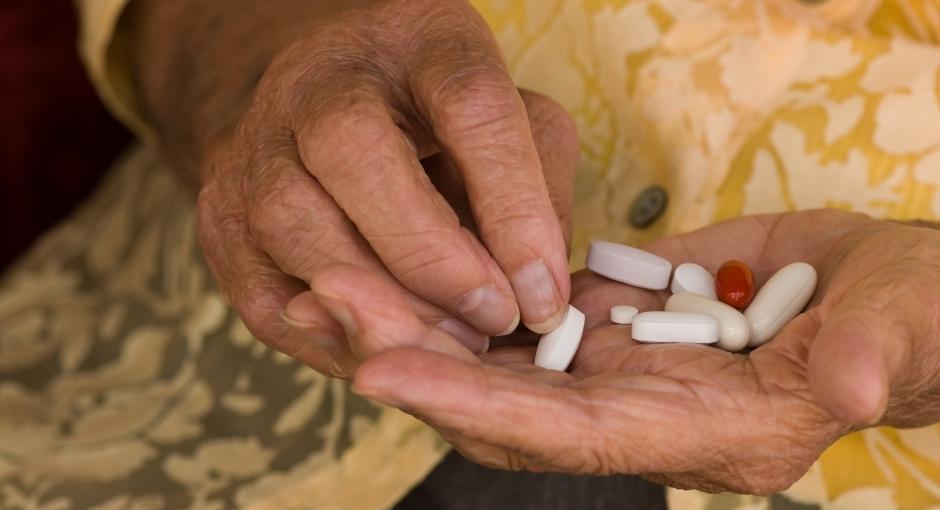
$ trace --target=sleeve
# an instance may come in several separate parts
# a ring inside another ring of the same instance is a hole
[[[144,111],[134,82],[126,27],[122,25],[122,19],[130,0],[74,0],[77,13],[80,21],[79,40],[79,54],[98,93],[111,112],[143,141],[148,142],[155,140],[155,132],[142,113]]]

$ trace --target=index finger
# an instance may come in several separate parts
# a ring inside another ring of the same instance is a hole
[[[552,330],[559,322],[570,293],[570,283],[564,234],[549,194],[525,105],[504,64],[489,29],[476,13],[468,12],[465,23],[474,29],[457,34],[447,34],[427,42],[415,57],[416,65],[409,84],[418,109],[429,122],[436,138],[457,164],[465,184],[478,229],[486,246],[510,281],[524,322],[530,329],[542,333]],[[559,129],[573,133],[573,126],[567,121]]]

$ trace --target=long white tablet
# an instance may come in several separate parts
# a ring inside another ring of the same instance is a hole
[[[670,297],[665,306],[665,311],[706,314],[713,317],[719,321],[720,330],[717,347],[732,352],[738,351],[747,346],[750,333],[750,324],[741,312],[722,302],[691,293],[679,293]]]
[[[590,270],[600,275],[613,280],[642,288],[654,290],[662,290],[668,287],[673,265],[668,260],[645,251],[629,246],[603,241],[595,241],[590,244],[586,264]]]
[[[653,343],[686,343],[709,344],[719,341],[719,324],[718,320],[708,315],[696,313],[662,312],[653,311],[638,314],[634,319],[632,325],[632,338],[638,342]]]
[[[817,282],[817,274],[814,267],[802,261],[785,266],[772,276],[762,287],[744,313],[751,326],[749,347],[757,347],[771,339],[788,323],[800,313],[814,294]]]

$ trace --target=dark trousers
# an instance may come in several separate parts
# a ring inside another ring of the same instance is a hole
[[[558,474],[515,473],[484,468],[469,462],[456,452],[452,452],[429,475],[426,479],[396,505],[396,510],[464,510],[497,509],[567,510],[612,509],[666,510],[665,491],[663,487],[632,476],[573,476]]]

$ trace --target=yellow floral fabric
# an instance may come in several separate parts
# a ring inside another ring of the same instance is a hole
[[[937,218],[940,214],[940,82],[940,2],[894,0],[832,0],[808,5],[791,0],[694,1],[690,0],[480,0],[475,3],[494,28],[518,85],[546,93],[559,101],[574,115],[580,131],[583,160],[576,189],[574,268],[581,267],[588,240],[605,239],[630,242],[691,229],[739,215],[823,207],[843,208],[886,218]],[[914,430],[870,429],[847,437],[830,447],[805,478],[786,493],[790,500],[834,509],[877,508],[925,508],[940,505],[940,426]],[[670,212],[657,229],[635,233],[626,221],[630,202],[649,184],[662,184],[670,193]],[[774,501],[673,491],[670,495],[671,506],[684,509],[771,508]]]
[[[581,268],[589,240],[602,239],[636,243],[739,215],[832,206],[885,218],[940,219],[940,3],[935,0],[828,0],[803,3],[795,0],[472,0],[496,33],[517,84],[552,96],[568,109],[578,124],[582,154],[577,183],[572,269]],[[829,509],[884,508],[925,508],[940,506],[940,426],[915,430],[871,429],[847,436],[831,447],[800,482],[780,497],[755,498],[672,490],[669,497],[672,508],[712,510],[816,506]],[[446,451],[429,430],[388,410],[375,410],[357,419],[365,433],[330,453],[330,463],[345,463],[342,476],[332,475],[329,487],[353,492],[367,470],[397,457],[402,466],[368,503],[336,503],[337,508],[382,508],[416,482]],[[103,96],[124,120],[144,133],[121,49],[119,16],[125,0],[77,0],[83,14],[82,53]],[[213,448],[240,448],[244,457],[263,456],[277,448],[245,439],[240,443],[210,434],[209,443],[162,464],[164,476],[200,480],[195,473],[212,470]],[[631,202],[645,187],[662,184],[671,194],[667,215],[647,230],[635,230],[626,222]],[[278,476],[275,490],[251,492],[300,501],[317,487],[302,476]],[[58,370],[76,370],[76,360],[92,340],[79,347],[49,349],[41,355],[15,343],[36,361],[58,356]],[[0,456],[0,494],[27,486],[23,473]],[[48,391],[7,392],[0,385],[0,398],[14,398],[13,407],[57,402]],[[64,275],[50,276],[26,263],[28,293],[47,293]],[[195,409],[252,405],[214,392],[209,404],[192,405]],[[31,476],[29,483],[47,486],[75,471]],[[162,268],[175,273],[203,267],[193,257]],[[177,218],[180,242],[192,243],[191,219]],[[44,442],[27,432],[17,446],[26,455]],[[3,288],[13,303],[27,292],[8,283]],[[308,470],[329,473],[328,461],[308,461]],[[140,225],[148,242],[166,242],[159,234],[147,235],[156,226]],[[48,465],[69,463],[52,450],[44,455]],[[186,342],[197,342],[202,330],[193,325]],[[102,478],[113,479],[135,471],[126,467]],[[366,436],[376,456],[358,448]],[[134,260],[144,266],[159,249]],[[117,261],[131,254],[122,250],[110,260]],[[318,377],[306,376],[312,385],[325,384]],[[152,159],[144,152],[134,166]],[[353,399],[346,389],[338,389],[343,399]],[[73,312],[70,320],[89,320]],[[126,336],[124,353],[132,348]],[[121,174],[138,174],[128,167]]]

